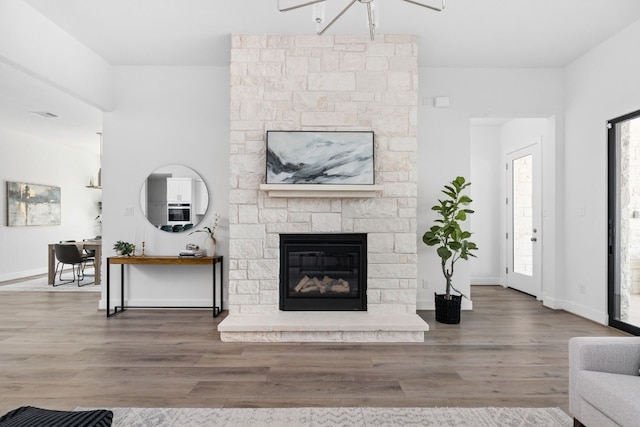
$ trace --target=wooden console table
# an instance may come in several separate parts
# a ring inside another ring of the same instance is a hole
[[[106,285],[107,313],[107,318],[120,313],[130,308],[169,308],[174,309],[211,308],[213,312],[213,317],[217,317],[221,313],[223,304],[223,256],[209,257],[188,257],[166,256],[138,256],[134,257],[120,256],[107,257]],[[204,265],[209,265],[211,264],[213,268],[213,277],[212,281],[213,289],[213,306],[126,306],[124,300],[125,289],[124,270],[124,265],[177,265],[181,266]],[[111,264],[119,264],[121,267],[121,306],[114,306],[114,311],[111,313],[110,304],[110,268]],[[216,293],[216,265],[219,265],[220,285],[220,306],[216,306]]]

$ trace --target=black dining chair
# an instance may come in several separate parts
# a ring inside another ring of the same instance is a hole
[[[95,258],[96,250],[94,249],[89,249],[83,248],[83,253],[81,254],[85,261],[85,268],[87,263],[89,263],[93,264],[94,269],[95,267]],[[96,240],[94,239],[83,239],[83,242],[86,242],[88,240]]]
[[[79,287],[87,285],[91,283],[81,284],[80,283],[84,278],[84,268],[86,261],[85,257],[82,256],[77,246],[72,243],[62,243],[54,245],[55,254],[58,261],[54,275],[54,281],[53,286],[59,286],[77,281]],[[63,279],[62,275],[65,264],[72,266],[73,280]],[[60,267],[59,279],[63,282],[56,285],[55,280],[55,276],[58,275],[58,267]]]

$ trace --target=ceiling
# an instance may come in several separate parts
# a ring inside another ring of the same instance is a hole
[[[419,38],[419,58],[421,66],[438,67],[561,67],[640,18],[640,0],[448,0],[444,12],[436,12],[399,0],[376,0],[380,10],[379,33],[416,34]],[[306,0],[82,0],[25,0],[32,6],[113,65],[227,65],[229,61],[229,33],[314,34],[316,26],[312,20],[312,6],[282,13],[278,11],[278,1],[283,5],[300,4]],[[328,34],[367,34],[365,5],[357,3],[328,30]],[[327,20],[351,0],[326,0]],[[432,5],[440,5],[440,0],[419,0]]]
[[[399,0],[375,0],[380,12],[379,33],[414,34],[418,36],[419,64],[424,67],[562,67],[640,18],[640,0],[448,0],[445,11],[439,13]],[[113,65],[224,66],[229,64],[230,33],[315,34],[312,6],[282,13],[278,11],[278,0],[23,0]],[[101,130],[101,112],[11,67],[0,62],[0,121],[3,127],[60,142],[98,146],[95,133]],[[365,6],[357,2],[328,30],[327,34],[368,34]],[[326,18],[330,19],[351,0],[326,0]],[[29,111],[50,111],[59,115],[59,119],[45,119],[31,115]],[[299,3],[305,0],[280,0],[283,6]],[[432,5],[440,5],[440,0],[419,0]]]

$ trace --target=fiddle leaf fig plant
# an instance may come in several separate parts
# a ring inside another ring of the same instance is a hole
[[[453,290],[466,298],[468,298],[452,285],[452,279],[456,262],[460,259],[466,260],[476,256],[472,253],[478,249],[476,244],[468,239],[472,236],[471,232],[463,230],[462,224],[474,211],[468,208],[473,199],[461,193],[472,184],[463,177],[459,176],[448,184],[442,191],[447,197],[439,200],[431,209],[439,213],[434,225],[423,236],[423,242],[429,246],[437,246],[436,251],[441,260],[441,268],[446,281],[445,299],[451,299],[451,290]]]

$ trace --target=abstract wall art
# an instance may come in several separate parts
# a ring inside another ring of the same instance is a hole
[[[7,226],[36,226],[61,225],[61,187],[7,181]]]
[[[374,134],[370,131],[267,131],[267,138],[266,184],[327,184],[374,185]]]

